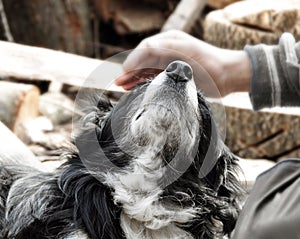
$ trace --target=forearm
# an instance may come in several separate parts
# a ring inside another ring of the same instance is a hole
[[[205,87],[205,80],[201,77],[197,79],[201,82],[196,85],[204,91],[207,96],[214,97],[225,96],[231,93],[236,92],[249,92],[250,88],[251,71],[251,67],[250,60],[247,53],[242,50],[231,50],[219,48],[200,41],[198,42],[193,49],[199,49],[195,50],[196,54],[195,60],[206,70],[215,84],[217,88],[219,92],[217,94],[212,91],[209,87]],[[212,87],[212,89],[217,89]]]
[[[295,44],[294,38],[289,34],[284,34],[281,38],[278,46],[269,46],[262,44],[254,46],[246,46],[244,50],[248,53],[250,60],[251,58],[252,74],[250,88],[250,95],[254,109],[257,110],[267,107],[282,106],[300,106],[300,96],[299,73],[300,67],[299,63],[300,47],[299,43]]]

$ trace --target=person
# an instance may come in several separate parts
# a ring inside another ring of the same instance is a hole
[[[299,75],[300,43],[296,43],[294,37],[289,33],[284,33],[281,37],[278,45],[269,45],[260,44],[251,46],[247,44],[243,50],[236,50],[222,49],[209,44],[181,31],[172,30],[167,32],[161,33],[145,39],[139,44],[127,58],[123,65],[125,74],[116,80],[115,84],[121,86],[127,90],[131,88],[145,78],[136,76],[132,78],[132,74],[139,74],[133,70],[140,68],[144,65],[162,69],[174,59],[185,57],[189,63],[195,62],[206,70],[213,80],[222,96],[235,92],[249,92],[254,110],[259,110],[266,107],[283,106],[300,106],[300,88]],[[205,88],[205,83],[196,83],[209,97],[211,92]],[[199,81],[201,78],[194,77]]]
[[[211,45],[180,31],[171,31],[158,34],[143,40],[124,62],[124,75],[116,80],[116,84],[129,90],[145,78],[137,76],[142,72],[135,69],[141,69],[145,66],[157,67],[163,69],[170,61],[183,56],[188,63],[203,67],[213,80],[222,96],[235,92],[249,92],[254,111],[267,107],[282,106],[300,106],[300,42],[296,43],[294,37],[289,33],[284,33],[280,38],[278,45],[266,45],[262,44],[252,45],[246,45],[243,50],[234,50],[222,49]],[[300,159],[287,159],[278,163],[272,168],[258,176],[238,219],[232,239],[285,239],[300,238]],[[208,96],[212,93],[204,82],[195,82]],[[196,81],[202,81],[199,77],[195,77]]]

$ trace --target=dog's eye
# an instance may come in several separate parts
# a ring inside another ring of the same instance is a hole
[[[136,116],[135,120],[138,120],[142,115],[145,111],[144,109]]]

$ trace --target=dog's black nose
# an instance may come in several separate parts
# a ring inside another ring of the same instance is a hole
[[[191,80],[193,77],[193,71],[190,65],[182,61],[173,61],[167,66],[166,71],[165,69],[167,75],[172,79],[177,82],[185,82]]]

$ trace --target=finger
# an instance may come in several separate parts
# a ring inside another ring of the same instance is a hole
[[[138,81],[133,81],[126,84],[122,86],[125,90],[130,90],[136,86],[138,84],[144,81],[146,79],[142,79],[142,78]]]
[[[123,68],[125,72],[133,70],[139,68],[162,68],[166,65],[160,65],[161,59],[165,58],[168,59],[169,57],[166,51],[169,47],[169,43],[172,39],[172,34],[166,33],[155,35],[144,40],[130,53],[126,59],[123,64]]]
[[[123,86],[132,82],[137,82],[142,78],[147,76],[147,67],[146,69],[132,70],[134,71],[127,72],[123,75],[119,77],[115,80],[115,84],[119,86]]]
[[[129,72],[128,72],[116,79],[115,82],[116,85],[124,87],[124,86],[129,84],[131,86],[132,84],[135,85],[141,82],[142,81],[155,77],[157,74],[161,72],[161,70],[159,69],[146,68],[144,69],[137,70]]]
[[[136,78],[137,71],[129,71],[131,72],[126,72],[121,76],[116,79],[114,83],[118,86],[122,86],[129,83],[129,82],[138,80],[138,78]]]

